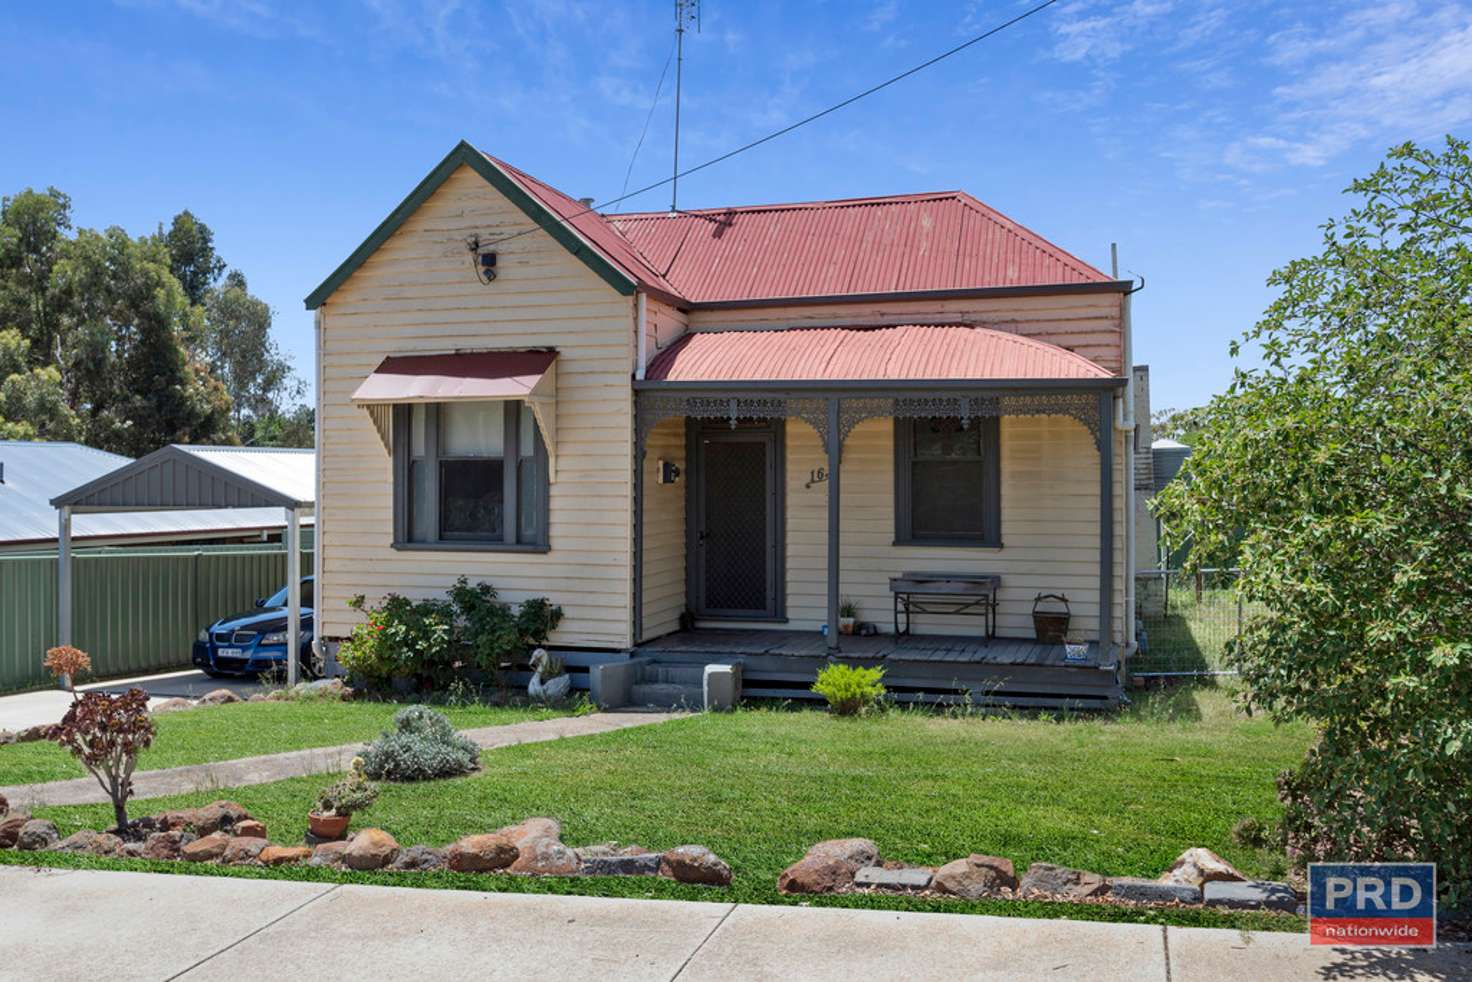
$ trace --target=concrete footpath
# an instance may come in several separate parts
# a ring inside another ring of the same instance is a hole
[[[365,745],[357,743],[135,773],[133,780],[135,799],[257,784],[313,774],[342,772]],[[596,734],[661,722],[689,715],[682,712],[635,712],[631,711],[572,716],[497,725],[459,731],[483,749]],[[104,803],[109,800],[95,779],[88,777],[32,785],[0,786],[0,794],[8,799],[13,810],[31,810],[38,807]]]
[[[1472,949],[1444,946],[1433,951],[1310,948],[1304,935],[945,914],[508,894],[121,872],[42,870],[0,866],[0,977],[31,980],[312,979],[467,979],[750,980],[967,979],[1197,982],[1344,979],[1450,980],[1472,978]]]

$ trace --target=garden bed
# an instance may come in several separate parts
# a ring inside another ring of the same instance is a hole
[[[1302,922],[1289,915],[1062,904],[1031,900],[948,900],[869,894],[789,898],[777,892],[777,877],[816,841],[855,834],[871,837],[889,858],[932,868],[975,852],[1008,857],[1022,869],[1037,861],[1134,877],[1156,877],[1187,846],[1207,846],[1252,878],[1281,878],[1282,857],[1233,844],[1230,829],[1244,816],[1272,822],[1278,812],[1272,777],[1299,759],[1311,738],[1308,728],[1240,717],[1220,690],[1180,690],[1148,697],[1116,718],[1060,721],[1040,718],[952,718],[911,710],[840,720],[816,711],[752,710],[713,714],[596,736],[485,752],[480,774],[422,784],[386,784],[368,820],[401,841],[446,846],[462,836],[516,823],[529,815],[556,815],[569,842],[635,841],[654,851],[700,842],[731,864],[734,881],[722,899],[762,903],[784,902],[1297,929]],[[352,874],[417,885],[711,899],[694,887],[656,878],[530,877],[445,872]],[[138,812],[198,806],[223,795],[239,802],[274,830],[298,828],[322,780],[297,780],[137,803]],[[65,834],[110,825],[107,806],[37,809]],[[320,879],[344,875],[329,869],[291,867],[290,872],[245,868],[238,874]],[[58,865],[127,866],[130,861],[58,856]],[[1,862],[36,862],[11,852]]]

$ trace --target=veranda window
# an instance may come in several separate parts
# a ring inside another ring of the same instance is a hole
[[[1000,508],[999,425],[995,416],[963,422],[957,418],[895,419],[895,544],[1000,546]]]

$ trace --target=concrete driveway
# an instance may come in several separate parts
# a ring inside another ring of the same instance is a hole
[[[174,697],[197,698],[217,688],[228,688],[243,699],[263,688],[256,679],[212,679],[196,669],[78,686],[82,691],[97,690],[118,694],[134,687],[143,688],[150,695],[150,705]],[[33,726],[58,723],[65,713],[71,700],[70,694],[57,688],[0,697],[0,729],[17,731]]]
[[[1304,935],[964,915],[491,893],[121,872],[32,870],[0,866],[0,976],[34,980],[123,979],[459,979],[741,980],[1068,980],[1178,982],[1343,979],[1451,980],[1472,977],[1472,949],[1447,945],[1430,952],[1310,947]]]

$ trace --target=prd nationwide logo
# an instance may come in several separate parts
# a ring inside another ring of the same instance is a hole
[[[1434,863],[1314,863],[1309,865],[1309,926],[1312,945],[1433,946],[1436,939],[1436,887]]]

